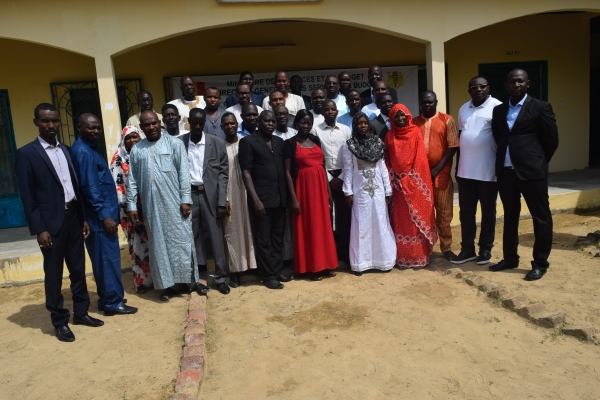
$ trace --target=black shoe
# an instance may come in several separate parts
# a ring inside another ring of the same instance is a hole
[[[270,289],[283,289],[284,285],[278,281],[276,280],[269,280],[263,282],[266,287]]]
[[[462,264],[471,261],[475,260],[477,257],[474,251],[468,251],[470,252],[465,251],[461,251],[457,257],[450,261],[453,264]]]
[[[541,279],[546,273],[547,271],[546,269],[534,268],[528,273],[526,275],[524,279],[528,281],[533,281]]]
[[[359,277],[363,275],[363,272],[361,271],[355,271],[353,272],[355,276],[359,276]]]
[[[230,284],[229,286],[233,288],[236,288],[240,286],[240,278],[239,273],[232,273],[230,276]]]
[[[73,319],[73,325],[85,325],[91,327],[99,327],[104,325],[103,321],[92,317],[87,314],[86,314],[80,318],[74,316]]]
[[[482,250],[477,258],[476,263],[479,265],[484,265],[490,262],[491,260],[491,252],[488,250]]]
[[[230,289],[228,285],[224,282],[220,282],[222,283],[217,283],[216,286],[219,292],[225,295],[229,294],[230,293]]]
[[[444,258],[448,261],[451,261],[457,258],[457,255],[453,252],[450,250],[448,250],[444,252],[443,253]]]
[[[107,316],[122,315],[134,314],[139,310],[135,307],[127,306],[128,305],[124,305],[122,306],[117,308],[117,309],[111,311],[109,310],[105,310],[103,315]]]
[[[294,279],[294,276],[292,275],[286,277],[286,276],[281,273],[276,276],[276,279],[281,282],[289,282]]]
[[[75,337],[73,333],[68,326],[69,325],[65,325],[63,326],[55,327],[55,334],[57,338],[61,341],[66,342],[71,342],[75,341]]]
[[[136,293],[141,294],[145,294],[150,289],[144,285],[141,285],[136,288]]]
[[[103,312],[101,311],[105,311],[105,307],[103,306],[98,306],[98,311]],[[122,301],[125,305],[127,302],[127,298],[126,300],[125,297]]]
[[[193,290],[197,292],[199,296],[206,296],[210,289],[209,287],[199,282],[193,286]]]
[[[489,266],[489,270],[493,272],[497,272],[509,269],[514,269],[518,267],[518,263],[510,263],[504,260],[502,260],[497,264],[496,264]]]

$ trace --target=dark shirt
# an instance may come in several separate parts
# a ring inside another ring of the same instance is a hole
[[[265,208],[269,208],[282,207],[286,205],[286,189],[284,177],[283,156],[284,141],[280,138],[273,135],[271,140],[272,152],[269,148],[260,133],[256,132],[240,140],[238,157],[240,168],[243,170],[251,169],[251,175],[256,193]]]
[[[227,111],[220,107],[217,112],[215,120],[213,120],[205,108],[206,114],[206,120],[204,128],[204,132],[218,137],[225,140],[225,135],[221,127],[221,119],[222,115]]]
[[[253,93],[252,91],[252,103],[260,107],[262,107],[263,101],[264,100],[266,96],[264,94],[260,93],[254,91]],[[225,105],[226,103],[226,108],[232,107],[234,105],[238,104],[238,100],[236,96],[235,92],[234,92],[226,98]]]
[[[119,209],[115,184],[108,166],[97,150],[98,144],[79,137],[74,143],[71,150],[72,163],[80,185],[80,189],[83,195],[85,214],[91,229],[94,231],[103,231],[104,227],[102,221],[107,218],[112,218],[115,222],[119,222]]]

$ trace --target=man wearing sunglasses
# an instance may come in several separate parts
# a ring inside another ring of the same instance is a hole
[[[458,116],[458,126],[460,133],[458,166],[456,175],[458,184],[461,230],[461,251],[455,259],[450,261],[454,264],[462,264],[466,262],[476,260],[477,264],[482,265],[489,263],[491,259],[491,252],[495,236],[496,212],[496,205],[498,193],[495,170],[495,163],[497,146],[492,133],[492,114],[494,107],[503,103],[489,95],[489,85],[487,80],[483,77],[478,76],[471,79],[468,86],[468,92],[472,99],[460,108]],[[478,201],[482,207],[481,228],[478,245],[480,254],[475,253],[476,221],[476,214]]]

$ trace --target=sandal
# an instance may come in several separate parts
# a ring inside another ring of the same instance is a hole
[[[328,277],[335,277],[337,274],[337,272],[333,270],[327,270],[323,271],[323,276]]]
[[[324,277],[320,274],[311,274],[313,275],[309,278],[313,281],[321,281],[323,278]]]
[[[173,296],[177,294],[177,292],[172,288],[167,288],[166,290],[161,293],[160,297],[159,297],[161,301],[168,301],[173,298]]]
[[[200,295],[205,297],[210,290],[210,288],[209,287],[199,282],[195,284],[193,289]]]
[[[181,294],[186,294],[191,292],[191,290],[188,284],[182,283],[176,285],[177,289],[177,292]]]
[[[136,288],[136,293],[139,294],[145,294],[149,288],[144,285],[141,285]]]

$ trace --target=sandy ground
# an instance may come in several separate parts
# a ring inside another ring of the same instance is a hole
[[[92,279],[88,277],[88,287],[91,297],[90,315],[105,321],[104,327],[94,328],[78,325],[71,325],[77,341],[70,343],[59,342],[55,337],[48,312],[45,308],[44,289],[42,283],[20,287],[0,288],[0,384],[0,399],[128,399],[163,399],[173,393],[172,380],[177,376],[182,349],[182,337],[186,319],[189,295],[176,297],[166,304],[158,300],[159,291],[151,291],[142,295],[135,294],[131,274],[126,272],[123,276],[128,304],[140,308],[136,315],[105,317],[96,310],[96,286]],[[73,309],[67,280],[62,282],[66,308]]]
[[[455,278],[431,270],[413,271],[395,270],[388,274],[372,273],[357,277],[343,271],[336,277],[317,282],[298,280],[290,283],[281,291],[268,291],[249,278],[228,296],[212,292],[209,297],[207,316],[207,369],[200,399],[264,398],[285,399],[364,399],[368,398],[405,399],[526,399],[600,399],[600,348],[563,335],[559,332],[534,326]],[[600,284],[600,261],[573,246],[577,236],[600,229],[600,213],[584,216],[560,215],[555,218],[555,241],[550,273],[539,282],[527,283],[521,280],[529,268],[532,239],[532,221],[521,221],[521,270],[497,274],[485,272],[484,276],[536,301],[544,301],[550,310],[564,310],[575,320],[588,320],[600,328],[598,296]],[[466,270],[488,270],[473,263],[464,265]],[[500,256],[501,240],[497,240],[494,256]],[[455,241],[460,242],[458,228]]]

